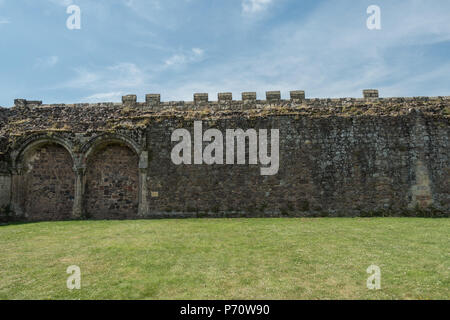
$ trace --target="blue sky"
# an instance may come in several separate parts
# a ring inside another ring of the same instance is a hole
[[[381,96],[423,96],[450,95],[450,1],[446,0],[369,0],[128,0],[0,0],[0,106],[12,106],[14,98],[42,100],[46,103],[59,103],[119,101],[124,94],[138,94],[138,101],[143,101],[145,93],[162,93],[162,101],[177,100],[192,100],[193,92],[208,92],[212,101],[217,98],[217,92],[233,92],[234,99],[240,99],[241,91],[257,91],[259,98],[263,99],[265,90],[281,90],[283,97],[288,98],[288,90],[303,89],[308,97],[360,97],[363,88],[379,88]],[[366,27],[367,7],[374,4],[381,8],[381,30],[370,30]],[[68,30],[66,7],[72,4],[78,5],[81,10],[81,30]]]

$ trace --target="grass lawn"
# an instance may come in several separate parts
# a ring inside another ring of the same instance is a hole
[[[450,219],[393,218],[309,218],[287,219],[198,219],[176,220],[100,221],[86,221],[15,224],[0,226],[0,299],[450,299],[449,265]],[[81,267],[81,289],[71,291],[66,288],[67,268],[70,264]],[[381,268],[381,290],[368,290],[366,286],[368,275],[365,270],[373,263]]]

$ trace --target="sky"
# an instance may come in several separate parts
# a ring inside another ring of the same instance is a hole
[[[239,100],[243,91],[256,91],[259,99],[265,99],[265,91],[280,90],[283,98],[289,98],[289,90],[306,90],[306,98],[343,97],[362,97],[362,89],[379,89],[381,97],[404,96],[435,96],[450,95],[450,1],[446,0],[244,0],[0,0],[0,106],[11,107],[15,98],[41,100],[45,103],[120,102],[122,95],[137,94],[139,101],[144,101],[145,93],[160,93],[162,101],[192,100],[193,93],[209,93],[210,100],[217,100],[217,92],[232,92],[234,99]],[[372,4],[380,7],[381,30],[369,30],[366,22],[370,15],[366,10]],[[71,4],[80,7],[80,29],[69,29],[66,22],[72,16],[66,10]]]

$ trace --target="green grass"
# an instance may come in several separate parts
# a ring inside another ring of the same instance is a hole
[[[82,221],[0,225],[0,299],[450,299],[449,266],[449,241],[450,219],[394,218],[303,218],[299,219],[199,219],[177,220],[111,221]],[[68,290],[66,268],[71,265],[77,265],[82,269],[82,290]],[[381,268],[381,290],[367,290],[367,267],[374,264]]]

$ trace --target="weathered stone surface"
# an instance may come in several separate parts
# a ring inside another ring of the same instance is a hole
[[[53,144],[49,144],[30,151],[25,155],[23,171],[21,178],[21,183],[18,187],[22,189],[22,197],[24,213],[28,220],[52,220],[69,219],[71,216],[74,197],[74,174],[71,156],[63,147]]]
[[[93,154],[87,161],[86,186],[86,201],[85,210],[86,216],[95,219],[109,219],[107,218],[122,219],[127,218],[131,219],[137,217],[138,199],[138,158],[136,154],[126,146],[116,145],[107,145]]]
[[[298,90],[294,91],[290,91],[290,96],[291,100],[304,100],[305,98],[305,91],[301,90]]]
[[[150,105],[157,105],[161,102],[161,98],[160,94],[147,94],[146,97],[146,102]]]
[[[192,102],[161,102],[150,107],[148,102],[131,104],[109,103],[65,105],[30,105],[24,102],[12,108],[0,108],[0,171],[2,175],[0,193],[1,203],[6,206],[9,198],[13,218],[23,220],[46,220],[88,217],[96,219],[115,218],[157,217],[264,215],[268,216],[291,215],[357,215],[384,214],[413,215],[424,211],[450,214],[450,101],[449,97],[304,99],[304,92],[291,94],[291,100],[267,101],[256,100],[256,94],[244,95],[244,99],[251,98],[252,103],[222,99],[196,104]],[[192,133],[194,120],[203,120],[203,130],[214,128],[223,132],[227,129],[280,129],[280,169],[275,176],[260,176],[260,165],[173,165],[170,155],[174,144],[170,136],[175,129],[184,128]]]
[[[281,98],[281,92],[279,91],[267,91],[266,94],[266,100],[271,101],[279,101]]]
[[[195,93],[194,96],[194,103],[208,102],[208,94],[206,93]]]
[[[137,100],[137,96],[135,95],[127,95],[122,97],[122,103],[127,106],[132,106],[136,104]]]
[[[364,98],[377,98],[379,97],[379,93],[378,90],[374,89],[365,89],[367,90],[363,90],[363,94]]]
[[[232,101],[232,93],[218,93],[218,100],[219,102]]]
[[[9,207],[11,194],[11,176],[7,174],[1,174],[0,172],[0,210],[2,209],[6,209]]]
[[[242,100],[245,101],[251,101],[256,100],[256,92],[243,92],[242,95]]]

